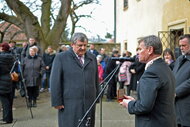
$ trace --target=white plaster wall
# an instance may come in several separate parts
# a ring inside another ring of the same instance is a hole
[[[124,11],[123,8],[123,0],[117,0],[117,7],[116,12],[117,10],[117,15],[116,28],[117,26],[116,35],[116,42],[120,42],[121,44],[121,52],[123,52],[123,50],[127,50],[131,51],[135,56],[135,52],[137,45],[138,38],[141,37],[154,34],[154,35],[158,35],[158,31],[161,31],[162,23],[162,12],[164,3],[165,3],[170,0],[140,0],[138,3],[137,0],[129,0],[129,4],[128,9]],[[128,44],[128,49],[124,49],[122,43],[127,40]]]

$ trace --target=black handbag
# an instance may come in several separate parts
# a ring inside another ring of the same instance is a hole
[[[24,88],[23,84],[21,84],[20,88],[20,92],[19,90],[21,97],[25,97],[26,93],[26,92]]]

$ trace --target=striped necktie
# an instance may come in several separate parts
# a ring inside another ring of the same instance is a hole
[[[78,58],[80,63],[81,63],[82,66],[83,64],[82,57],[79,56]]]

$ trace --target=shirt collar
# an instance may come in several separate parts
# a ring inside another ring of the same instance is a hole
[[[78,56],[74,51],[74,53],[77,57],[77,58],[81,57],[80,58],[84,59],[84,55],[80,56]]]
[[[148,67],[152,65],[154,61],[162,57],[160,56],[158,57],[157,57],[151,60],[146,64],[145,69],[146,71]]]

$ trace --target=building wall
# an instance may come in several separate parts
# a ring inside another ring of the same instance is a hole
[[[100,52],[100,49],[103,48],[105,49],[107,55],[111,56],[112,55],[112,51],[116,50],[120,51],[120,47],[121,47],[119,43],[91,43],[95,45],[95,49],[99,52]]]
[[[128,0],[128,8],[125,10],[123,10],[123,0],[117,0],[117,10],[116,8],[117,14],[117,18],[116,25],[117,29],[116,33],[117,37],[116,38],[116,42],[121,43],[121,52],[125,51],[123,50],[128,50],[132,52],[134,56],[137,45],[137,42],[139,38],[145,36],[155,34],[153,35],[158,35],[158,31],[162,30],[162,23],[163,11],[164,3],[168,2],[170,0]],[[127,42],[127,49],[125,49],[124,44],[124,42]]]
[[[162,25],[163,30],[167,31],[171,29],[178,29],[182,28],[184,29],[184,33],[190,33],[190,1],[188,0],[171,0],[167,2],[166,2],[163,8],[163,12]]]

